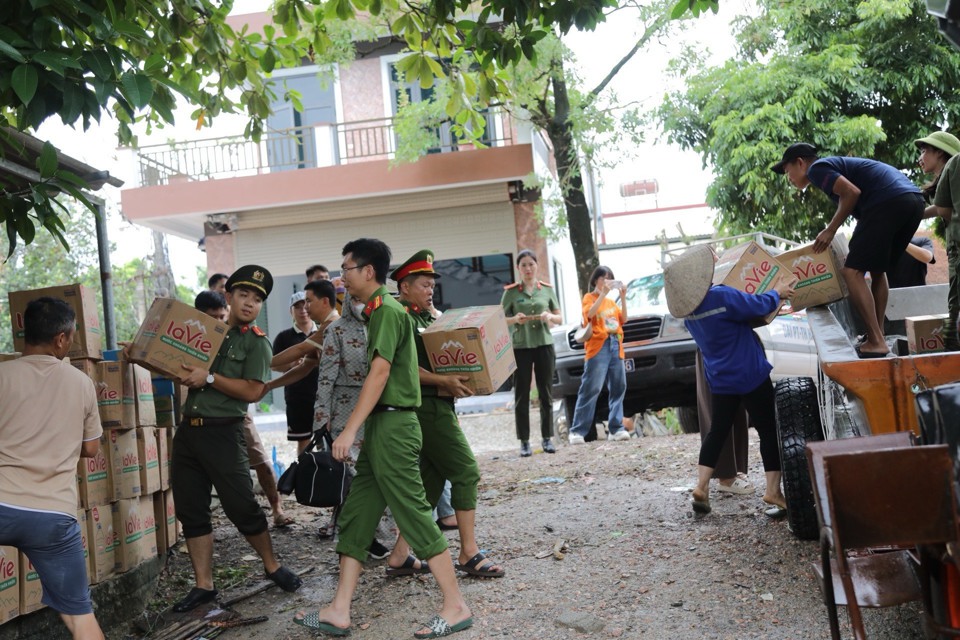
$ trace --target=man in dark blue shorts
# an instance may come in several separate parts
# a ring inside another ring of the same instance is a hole
[[[923,215],[924,204],[920,189],[895,167],[873,160],[851,157],[818,157],[816,147],[806,143],[796,143],[787,148],[780,162],[770,167],[773,172],[786,176],[795,187],[802,190],[811,184],[827,194],[838,207],[826,228],[819,233],[814,243],[814,251],[821,252],[828,248],[838,230],[851,214],[857,221],[849,246],[849,252],[842,273],[848,288],[851,301],[866,326],[866,338],[857,350],[861,358],[885,357],[889,352],[882,330],[889,290],[886,273],[905,250],[918,227]],[[868,271],[871,275],[871,287],[867,287],[864,276]]]
[[[64,300],[42,297],[28,303],[24,316],[25,346],[21,358],[0,364],[0,483],[0,544],[18,547],[36,568],[43,590],[42,602],[58,612],[75,639],[100,640],[104,637],[93,612],[81,533],[77,518],[76,466],[80,457],[93,457],[98,453],[102,431],[93,381],[64,360],[71,347],[75,332],[76,312]]]

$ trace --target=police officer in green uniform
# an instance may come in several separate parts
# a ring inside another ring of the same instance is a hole
[[[439,613],[413,635],[418,638],[442,637],[472,626],[471,613],[460,592],[446,540],[433,519],[420,476],[419,461],[421,437],[416,411],[421,402],[413,324],[402,306],[389,295],[385,286],[391,254],[388,246],[379,240],[362,238],[348,243],[343,250],[342,273],[346,289],[352,298],[367,301],[364,314],[368,324],[367,352],[369,373],[362,387],[359,399],[342,432],[333,443],[333,456],[339,460],[346,460],[361,425],[365,430],[364,441],[356,465],[356,475],[339,518],[340,534],[337,551],[340,555],[340,577],[333,602],[319,611],[297,613],[293,622],[332,635],[343,636],[349,633],[351,620],[350,606],[370,543],[385,507],[389,506],[401,532],[410,543],[418,557],[425,557],[442,593],[443,601]],[[419,561],[410,556],[411,564]]]
[[[249,403],[258,400],[265,382],[270,378],[271,344],[263,331],[253,324],[272,288],[272,277],[266,269],[255,264],[237,269],[226,282],[226,298],[230,308],[228,322],[230,329],[209,370],[187,365],[180,381],[189,387],[183,418],[174,438],[171,465],[171,482],[176,508],[176,517],[181,521],[195,576],[196,586],[174,606],[174,611],[187,611],[217,598],[213,580],[213,539],[211,521],[211,486],[215,487],[225,513],[261,557],[267,577],[287,592],[296,591],[301,584],[300,577],[276,561],[266,518],[254,495],[243,429],[243,420]]]
[[[556,357],[550,328],[562,322],[560,308],[555,291],[549,283],[537,280],[538,262],[535,254],[529,250],[522,250],[517,254],[516,263],[521,277],[519,282],[506,286],[501,302],[508,322],[512,327],[512,340],[517,366],[514,376],[515,414],[516,434],[521,443],[521,458],[533,455],[529,443],[530,425],[529,414],[531,378],[535,372],[539,401],[541,434],[544,453],[556,453],[552,440],[552,388]]]
[[[502,577],[505,571],[481,553],[475,537],[475,513],[477,502],[477,487],[480,477],[478,465],[461,428],[454,407],[454,398],[472,395],[470,388],[464,385],[468,376],[440,375],[433,372],[420,333],[434,322],[433,295],[436,279],[440,277],[433,268],[433,252],[422,249],[390,274],[398,284],[399,301],[406,309],[417,330],[415,337],[421,389],[421,403],[417,415],[423,437],[420,463],[421,475],[428,502],[435,507],[443,490],[445,480],[451,481],[451,504],[456,512],[461,544],[457,567],[470,574],[485,577]],[[407,556],[406,544],[400,539],[394,549],[392,560],[399,560]]]

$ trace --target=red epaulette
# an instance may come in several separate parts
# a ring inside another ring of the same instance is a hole
[[[262,329],[255,325],[254,324],[251,328],[252,332],[256,335],[260,337],[266,337],[267,335]]]
[[[508,290],[514,288],[516,288],[520,284],[515,282],[515,283],[504,285],[504,290]]]
[[[382,295],[378,295],[367,303],[362,314],[369,319],[373,311],[379,308],[383,303],[383,299]]]
[[[552,288],[552,284],[542,281],[538,281],[541,286],[544,286]]]

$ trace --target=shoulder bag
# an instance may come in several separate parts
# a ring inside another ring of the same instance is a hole
[[[352,475],[346,464],[334,459],[332,455],[332,438],[327,428],[316,432],[310,443],[301,455],[290,466],[278,480],[278,491],[286,495],[294,493],[297,502],[305,506],[322,507],[337,507],[343,503],[349,491]],[[318,451],[314,450],[318,443],[324,443],[324,448]]]

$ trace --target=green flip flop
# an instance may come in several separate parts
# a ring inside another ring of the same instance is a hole
[[[444,619],[437,614],[428,622],[424,626],[430,630],[426,633],[415,632],[413,637],[420,640],[443,637],[453,634],[471,627],[473,623],[472,616],[458,623],[451,625]]]
[[[351,632],[350,628],[343,628],[319,619],[319,612],[314,611],[301,617],[294,617],[293,622],[296,624],[334,636],[341,637],[349,636]]]

